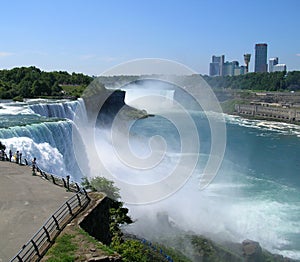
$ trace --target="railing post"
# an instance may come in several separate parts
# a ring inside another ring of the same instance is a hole
[[[48,241],[51,242],[51,240],[50,235],[45,226],[43,226],[43,228],[47,237]]]
[[[68,175],[66,176],[67,182],[67,190],[70,191],[70,176]]]
[[[66,204],[69,210],[70,215],[73,216],[72,210],[70,205],[67,201]]]
[[[65,188],[67,188],[67,186],[66,182],[64,178],[62,178],[63,183]]]
[[[82,206],[80,198],[81,197],[77,194],[76,194],[80,208]]]
[[[41,256],[39,252],[39,250],[36,244],[32,238],[31,242],[33,245],[35,249],[38,256],[38,257],[42,257]]]
[[[87,193],[85,189],[86,188],[82,188],[83,191],[86,196],[87,194]]]
[[[49,179],[46,173],[44,172],[42,172],[43,175],[48,181]]]
[[[90,200],[90,198],[87,193],[85,189],[86,188],[82,188],[83,191],[87,199]]]
[[[55,216],[53,214],[52,217],[57,227],[57,230],[60,230],[59,224]]]
[[[56,184],[54,176],[51,174],[51,176],[53,184]]]
[[[78,184],[76,183],[75,183],[77,190],[78,193],[80,190],[80,188]]]

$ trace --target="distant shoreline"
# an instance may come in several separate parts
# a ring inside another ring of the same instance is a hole
[[[255,120],[259,121],[260,120],[270,122],[284,123],[293,125],[300,126],[300,123],[298,122],[294,122],[286,121],[282,119],[274,118],[270,118],[259,116],[254,116],[243,114],[239,114],[235,112],[236,113],[227,113],[223,112],[226,114],[232,116],[238,116],[244,118],[244,119]]]

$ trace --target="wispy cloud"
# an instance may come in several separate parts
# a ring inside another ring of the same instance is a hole
[[[300,53],[297,54],[295,55],[300,57]]]
[[[119,59],[115,57],[111,57],[107,56],[109,57],[102,57],[100,60],[104,62],[113,62],[118,60]]]
[[[83,60],[96,60],[104,62],[113,62],[118,60],[118,58],[117,57],[107,56],[101,57],[95,54],[83,54],[85,55],[80,55],[80,59]]]
[[[13,55],[15,53],[5,52],[0,52],[0,57],[4,57]]]
[[[80,59],[85,60],[95,59],[96,57],[96,55],[92,54],[83,54],[85,55],[81,55],[80,58]]]

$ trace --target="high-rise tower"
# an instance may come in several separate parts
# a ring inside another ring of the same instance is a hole
[[[267,44],[265,43],[260,43],[255,45],[255,72],[267,72]]]
[[[274,65],[275,67],[278,63],[278,57],[274,57],[276,58],[270,58],[269,61],[269,72],[274,72]]]
[[[211,61],[210,66],[209,75],[212,76],[222,76],[223,74],[223,69],[225,57],[226,56],[223,55],[219,56],[212,56],[212,63]]]
[[[249,71],[249,66],[251,55],[252,54],[244,54],[244,60],[246,67],[246,73],[250,72]]]

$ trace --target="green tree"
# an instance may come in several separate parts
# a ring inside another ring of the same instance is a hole
[[[114,199],[120,199],[119,188],[117,188],[114,184],[114,182],[107,179],[103,177],[95,177],[90,180],[86,177],[82,178],[82,183],[81,183],[83,187],[92,191],[102,192],[106,194],[109,198]]]
[[[60,96],[62,95],[61,90],[62,92],[62,87],[57,83],[59,82],[55,82],[51,89],[51,95],[54,96]]]
[[[44,96],[51,95],[51,90],[49,86],[49,83],[43,80],[35,80],[32,86],[32,92],[35,97],[40,96]]]

